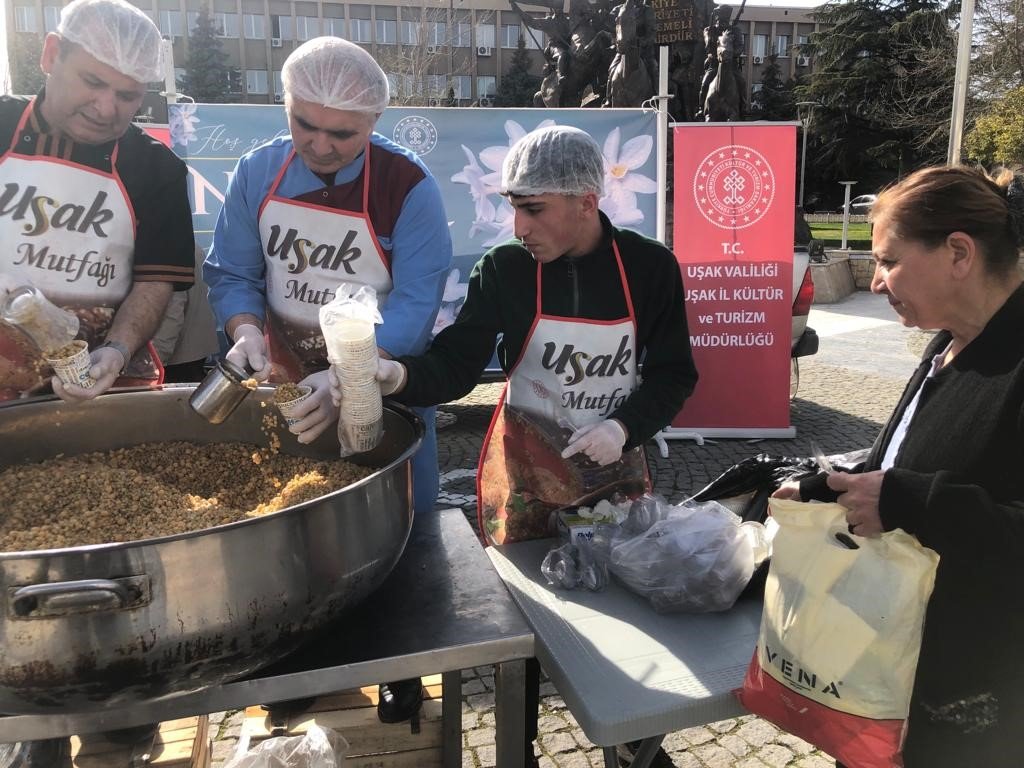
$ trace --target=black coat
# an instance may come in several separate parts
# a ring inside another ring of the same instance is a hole
[[[1024,757],[1024,602],[1019,585],[1024,559],[1024,289],[1018,287],[980,334],[932,378],[925,380],[934,356],[946,348],[952,337],[947,331],[936,335],[861,469],[877,471],[900,417],[924,382],[920,400],[892,468],[884,476],[878,505],[885,530],[902,528],[941,555],[935,586],[928,608],[914,692],[905,754],[908,768],[947,766],[1023,766]],[[803,498],[835,499],[819,476],[801,484]]]

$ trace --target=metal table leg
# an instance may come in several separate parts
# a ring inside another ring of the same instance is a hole
[[[521,768],[526,765],[525,744],[526,723],[525,696],[526,660],[516,660],[497,664],[495,670],[496,761],[496,768]]]
[[[462,768],[462,756],[461,669],[442,673],[442,768]]]

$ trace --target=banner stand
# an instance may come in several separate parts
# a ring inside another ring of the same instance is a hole
[[[781,428],[704,428],[697,430],[673,427],[667,427],[654,435],[652,439],[658,446],[660,457],[668,459],[668,440],[693,440],[697,446],[703,446],[706,438],[738,438],[753,439],[776,438],[783,439],[796,437],[796,427]]]

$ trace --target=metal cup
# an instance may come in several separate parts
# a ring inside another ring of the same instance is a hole
[[[189,399],[190,406],[210,423],[219,424],[226,420],[248,395],[253,390],[241,383],[249,378],[251,371],[244,370],[226,360],[220,360],[194,391]]]

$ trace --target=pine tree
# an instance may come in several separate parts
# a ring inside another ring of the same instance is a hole
[[[37,93],[42,87],[45,82],[45,76],[42,72],[39,65],[42,48],[42,41],[40,36],[36,34],[15,32],[9,36],[10,46],[10,57],[13,94],[31,95]]]
[[[219,31],[210,14],[208,6],[204,5],[200,11],[194,27],[189,34],[189,52],[186,62],[183,83],[184,93],[201,103],[227,103],[237,99],[231,92],[241,93],[240,72],[227,67],[227,55],[218,36]]]
[[[513,54],[510,67],[506,74],[502,78],[496,96],[496,105],[503,107],[526,107],[533,106],[533,98],[540,85],[540,77],[530,73],[530,59],[526,47],[524,38],[520,35],[516,50]]]
[[[863,190],[875,190],[913,168],[945,160],[955,58],[955,37],[951,22],[951,12],[936,0],[850,0],[840,3],[834,0],[821,7],[814,18],[824,29],[811,35],[810,43],[801,46],[801,53],[812,57],[815,66],[807,84],[796,88],[797,100],[817,102],[813,139],[817,150],[808,156],[808,177],[823,181],[826,195],[838,195],[836,182],[842,179],[858,179]]]
[[[768,59],[767,64],[762,73],[761,89],[754,93],[751,102],[752,118],[759,120],[782,121],[796,119],[795,100],[793,94],[793,80],[783,82],[776,54],[772,54]]]

